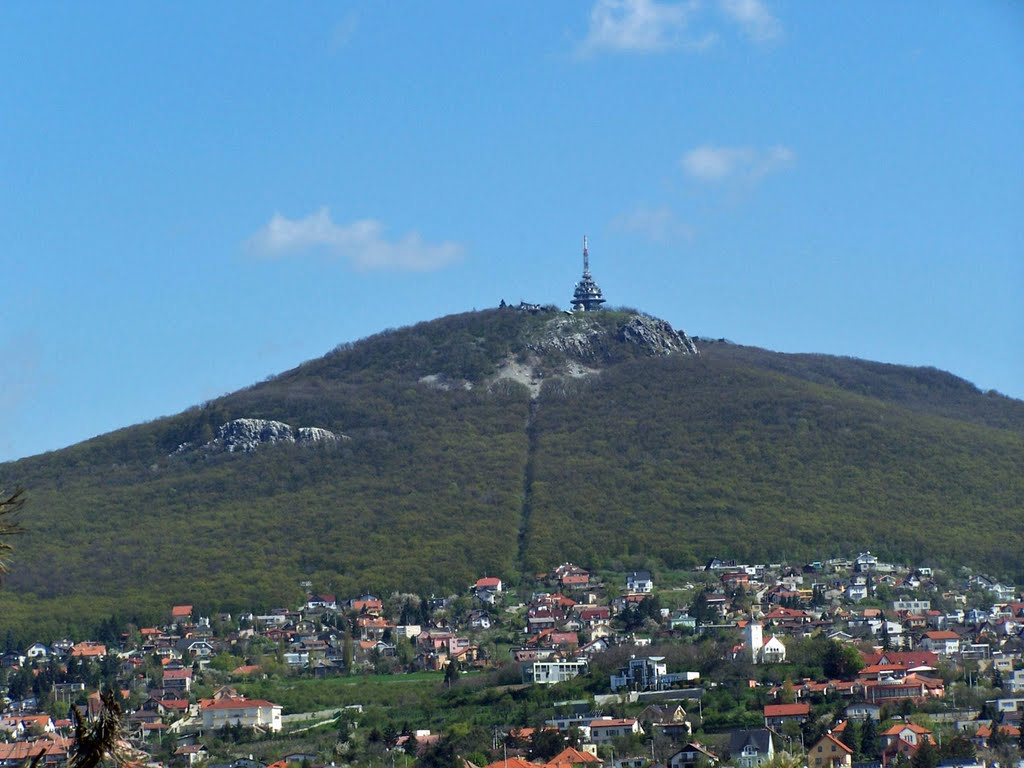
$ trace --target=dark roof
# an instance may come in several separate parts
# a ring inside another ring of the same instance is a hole
[[[734,731],[730,733],[729,752],[734,756],[742,752],[746,746],[751,745],[755,747],[759,753],[767,753],[770,747],[771,735],[769,729],[754,729],[748,730]]]

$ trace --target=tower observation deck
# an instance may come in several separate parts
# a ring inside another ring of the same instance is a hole
[[[592,277],[589,268],[589,258],[586,235],[584,236],[583,245],[583,274],[581,280],[576,283],[572,303],[573,311],[591,311],[600,309],[602,304],[606,301],[603,297],[601,290]]]

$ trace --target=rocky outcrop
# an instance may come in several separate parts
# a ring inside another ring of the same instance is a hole
[[[614,331],[606,324],[595,318],[590,318],[585,315],[564,316],[553,319],[546,324],[544,333],[529,344],[530,349],[538,353],[559,352],[569,357],[584,361],[600,361],[606,358],[616,335],[618,341],[637,346],[646,354],[653,356],[676,354],[694,355],[699,353],[694,343],[684,332],[675,330],[667,321],[641,314],[633,314],[616,326]]]
[[[675,330],[668,322],[642,314],[631,314],[616,322],[609,322],[612,318],[599,313],[565,313],[546,322],[541,330],[526,342],[528,354],[506,359],[492,378],[492,382],[507,379],[526,385],[534,399],[538,397],[543,383],[555,379],[584,378],[599,373],[603,366],[622,357],[622,344],[634,346],[638,352],[648,356],[699,355],[695,342],[683,332]]]
[[[178,448],[174,453],[182,453],[194,450],[202,450],[208,452],[252,452],[263,446],[281,443],[304,445],[328,444],[351,439],[346,436],[318,427],[293,427],[286,423],[273,420],[243,418],[230,421],[220,427],[215,439],[201,446],[185,443]]]
[[[634,315],[619,328],[620,338],[625,342],[635,344],[643,348],[651,355],[657,356],[677,353],[684,354],[699,354],[695,344],[684,332],[675,330],[667,321],[643,315]]]
[[[564,354],[569,357],[588,361],[603,358],[609,339],[608,331],[598,321],[582,316],[556,317],[545,324],[544,333],[527,344],[530,350],[541,354],[555,352]]]

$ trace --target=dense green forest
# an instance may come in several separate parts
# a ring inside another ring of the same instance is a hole
[[[0,465],[0,489],[28,489],[10,575],[0,596],[5,624],[36,627],[42,635],[63,634],[113,613],[153,620],[181,601],[203,610],[257,609],[298,600],[300,580],[340,594],[398,589],[452,593],[486,572],[512,580],[570,558],[591,567],[689,567],[713,555],[748,559],[814,558],[869,549],[892,559],[964,564],[1024,581],[1024,403],[978,389],[946,373],[819,355],[786,355],[723,343],[701,344],[701,354],[655,355],[621,333],[633,314],[618,310],[574,317],[550,310],[534,314],[507,309],[462,314],[370,336],[259,384],[167,418],[120,430],[59,451]],[[247,454],[204,450],[222,424],[237,418],[269,419],[344,433],[346,441],[313,446],[277,444]],[[495,376],[509,360],[531,366],[541,387],[535,400],[525,384]],[[601,372],[582,378],[559,375],[570,362]],[[574,336],[587,340],[582,347],[551,342]]]

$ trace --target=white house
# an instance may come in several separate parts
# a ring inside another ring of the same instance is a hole
[[[254,700],[227,697],[211,701],[204,701],[201,707],[201,714],[204,728],[208,730],[221,728],[227,725],[238,725],[277,732],[282,729],[282,707],[265,700]]]
[[[627,579],[627,590],[632,593],[639,594],[648,594],[652,592],[653,588],[653,579],[650,571],[636,571],[628,574]]]
[[[951,656],[957,653],[960,648],[960,637],[954,632],[950,630],[927,631],[921,639],[921,648],[937,653],[941,656]]]
[[[786,647],[778,637],[773,635],[761,648],[761,660],[765,663],[783,663],[786,659]]]
[[[524,683],[545,684],[553,684],[569,680],[587,672],[588,662],[582,658],[572,660],[535,661],[524,664],[522,670]]]
[[[599,745],[611,743],[613,739],[634,734],[643,734],[644,732],[638,720],[633,718],[619,719],[608,718],[590,721],[590,733],[592,743]]]
[[[30,660],[40,659],[44,659],[52,655],[52,651],[45,644],[37,642],[30,646],[25,652],[25,657]]]

